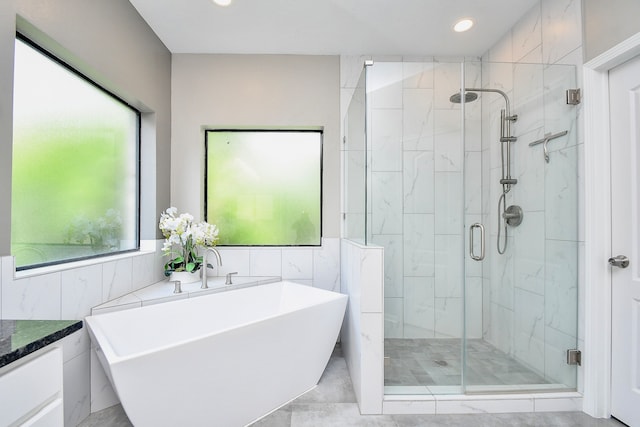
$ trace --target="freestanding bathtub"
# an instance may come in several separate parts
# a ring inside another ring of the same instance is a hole
[[[247,425],[309,390],[317,384],[327,364],[338,335],[348,296],[285,281],[257,286],[133,309],[91,316],[85,318],[98,356],[130,420],[136,427],[183,426],[213,426],[230,427]]]

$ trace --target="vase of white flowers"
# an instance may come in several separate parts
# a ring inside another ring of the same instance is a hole
[[[218,239],[218,229],[215,225],[204,222],[195,222],[193,216],[187,213],[178,215],[176,207],[171,207],[161,214],[159,226],[165,239],[163,250],[164,255],[170,258],[164,266],[164,276],[170,276],[175,280],[179,280],[183,283],[195,282],[199,279],[196,273],[202,268],[203,256],[198,254],[198,250],[214,246]],[[185,277],[173,277],[174,273],[186,273]]]

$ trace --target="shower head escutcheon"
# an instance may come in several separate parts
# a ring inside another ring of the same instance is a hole
[[[465,92],[465,97],[464,102],[466,103],[474,101],[478,98],[478,94],[474,92],[466,91]],[[458,93],[453,94],[449,99],[452,103],[460,104],[462,99],[461,92],[456,92]]]

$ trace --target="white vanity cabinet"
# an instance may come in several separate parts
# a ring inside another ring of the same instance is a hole
[[[5,366],[0,369],[0,427],[11,426],[56,427],[64,425],[63,402],[63,357],[61,347],[50,345]]]

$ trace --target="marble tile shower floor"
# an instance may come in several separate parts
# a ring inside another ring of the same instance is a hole
[[[316,388],[282,408],[253,424],[252,427],[435,427],[495,427],[520,426],[593,427],[625,427],[614,419],[595,419],[581,412],[540,413],[497,414],[449,415],[360,415],[346,363],[338,346],[330,360],[326,370]],[[93,414],[81,423],[79,427],[128,427],[132,426],[121,406],[118,405]],[[214,427],[234,427],[232,426],[210,426]]]
[[[461,339],[453,339],[433,338],[435,339],[385,339],[384,347],[385,363],[385,386],[452,386],[461,384]],[[544,378],[482,339],[472,339],[467,341],[467,354],[466,385],[501,385],[506,386],[526,384],[543,384],[548,383]]]

